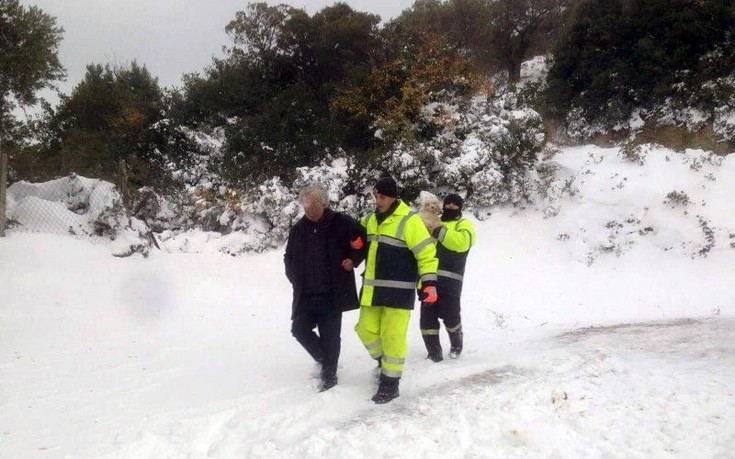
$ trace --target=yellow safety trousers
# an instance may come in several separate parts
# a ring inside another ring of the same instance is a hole
[[[371,356],[375,359],[381,359],[382,374],[389,377],[401,378],[408,347],[407,338],[407,331],[412,310],[382,306],[372,306],[362,305],[360,309],[359,319],[354,329]]]

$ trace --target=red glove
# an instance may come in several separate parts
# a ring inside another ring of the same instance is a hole
[[[357,236],[351,240],[350,243],[351,248],[355,250],[360,250],[363,248],[364,244],[362,237],[358,236]]]
[[[424,303],[434,303],[438,300],[438,296],[437,291],[435,286],[431,285],[423,286],[422,292],[421,299]]]

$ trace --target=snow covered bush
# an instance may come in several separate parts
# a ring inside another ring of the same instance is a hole
[[[256,241],[247,248],[256,251],[260,251],[276,246],[286,239],[289,230],[299,216],[299,207],[296,195],[276,177],[268,180],[263,184],[247,193],[243,202],[243,210],[247,215],[240,219],[242,229],[252,230],[256,235]]]
[[[669,205],[673,208],[678,206],[682,207],[686,207],[690,202],[690,198],[684,191],[670,191],[666,196],[666,200],[665,198],[664,203]]]
[[[729,106],[722,106],[715,109],[713,128],[716,135],[722,139],[731,142],[735,142],[735,109]]]
[[[399,143],[388,153],[380,164],[397,182],[404,198],[410,200],[418,196],[420,191],[434,188],[434,179],[440,171],[437,157],[441,157],[442,152],[433,145],[417,143],[413,144]]]
[[[560,212],[562,199],[567,196],[574,197],[579,191],[576,185],[576,176],[570,171],[552,160],[547,160],[539,164],[535,171],[535,179],[532,181],[534,198],[545,217],[551,217],[555,216]]]
[[[601,124],[605,131],[629,130],[627,124],[637,110],[644,109],[656,119],[663,118],[664,123],[691,127],[693,132],[705,122],[710,122],[714,109],[726,105],[732,106],[733,86],[726,81],[732,77],[735,59],[731,29],[735,14],[728,2],[694,2],[687,0],[672,0],[665,2],[612,2],[597,0],[581,3],[570,19],[566,31],[554,45],[553,60],[547,79],[549,108],[558,118],[567,120],[567,126],[572,132],[588,138]],[[586,118],[594,123],[575,123]]]
[[[703,234],[704,242],[699,250],[695,252],[696,256],[702,257],[706,257],[715,245],[715,232],[711,226],[711,222],[701,215],[697,215],[698,222],[701,230]]]
[[[67,177],[42,183],[16,182],[7,189],[8,204],[7,218],[18,223],[18,228],[25,231],[104,237],[113,239],[119,230],[127,225],[124,209],[122,205],[120,194],[114,184],[100,180],[86,178],[73,174]]]
[[[145,222],[150,229],[155,232],[161,232],[166,230],[177,229],[186,226],[191,222],[186,221],[187,213],[184,212],[185,206],[180,204],[186,199],[181,192],[169,192],[166,196],[155,191],[154,187],[143,187],[138,190],[135,201],[132,206],[131,215]]]
[[[356,217],[366,212],[371,208],[373,201],[370,191],[370,179],[373,174],[370,169],[361,168],[354,160],[345,156],[334,159],[328,158],[319,165],[314,167],[302,167],[297,169],[297,176],[292,185],[291,190],[292,194],[296,196],[301,188],[315,183],[319,183],[326,187],[330,201],[332,209],[348,213]]]
[[[138,252],[146,256],[150,250],[149,230],[143,221],[134,218],[129,220],[122,203],[121,196],[114,184],[101,180],[88,178],[74,174],[70,176],[42,183],[16,182],[7,189],[7,218],[13,222],[12,229],[19,232],[35,232],[65,235],[89,239],[96,242],[113,242],[113,253],[117,256],[128,256]]]
[[[545,142],[542,120],[539,114],[521,103],[517,92],[513,89],[504,89],[489,101],[486,96],[473,97],[467,104],[443,107],[445,111],[451,109],[452,113],[443,115],[444,124],[438,134],[426,142],[415,144],[400,143],[390,151],[382,164],[396,179],[406,192],[408,200],[415,198],[420,190],[430,190],[440,193],[452,191],[466,196],[468,206],[477,208],[503,204],[518,204],[530,198],[529,171],[536,165],[538,156]]]
[[[641,166],[645,164],[645,153],[642,145],[637,144],[633,141],[629,141],[624,144],[620,149],[620,154],[623,159],[627,161]]]

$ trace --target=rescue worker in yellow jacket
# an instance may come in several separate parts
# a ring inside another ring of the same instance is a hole
[[[383,177],[374,185],[373,192],[376,204],[376,210],[362,218],[361,223],[366,229],[368,244],[364,276],[360,299],[360,314],[355,330],[371,356],[378,361],[381,371],[378,390],[371,400],[378,404],[388,403],[399,395],[399,384],[407,351],[407,332],[411,311],[414,307],[417,287],[422,301],[429,305],[437,300],[436,285],[438,263],[435,244],[419,215],[410,211],[409,207],[398,197],[397,185],[391,177]]]
[[[439,259],[437,289],[440,298],[433,304],[422,304],[420,316],[421,333],[428,352],[427,358],[435,362],[443,361],[443,354],[439,335],[441,318],[449,335],[450,343],[449,357],[455,359],[461,354],[463,347],[463,335],[460,312],[460,301],[466,262],[470,250],[476,239],[474,227],[470,221],[462,217],[463,198],[456,194],[449,194],[444,200],[440,226],[432,230],[432,235],[437,241],[437,258]]]

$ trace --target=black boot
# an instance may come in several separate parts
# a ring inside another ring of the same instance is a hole
[[[441,347],[439,335],[422,335],[425,344],[428,352],[427,358],[435,362],[439,362],[443,360],[443,352]]]
[[[337,385],[338,380],[336,374],[336,365],[323,365],[321,373],[321,382],[319,386],[319,392],[325,391]]]
[[[394,378],[381,375],[378,390],[371,400],[377,404],[384,404],[389,402],[399,396],[399,384],[400,378]]]
[[[454,359],[458,358],[462,351],[463,347],[463,333],[460,327],[460,329],[454,332],[449,332],[450,344],[451,346],[449,356],[450,358]]]

